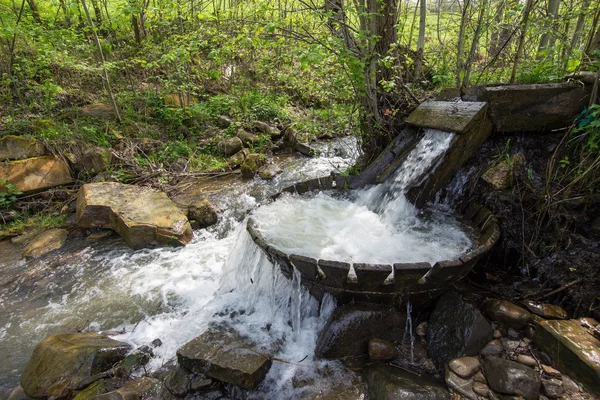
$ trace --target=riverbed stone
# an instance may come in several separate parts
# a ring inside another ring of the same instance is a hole
[[[5,178],[10,183],[14,185],[16,190],[25,194],[38,192],[50,188],[62,185],[72,184],[73,180],[68,165],[63,161],[51,155],[13,161],[5,163],[0,163],[0,178]],[[0,185],[0,192],[6,191],[5,187]]]
[[[388,365],[379,364],[368,368],[365,372],[370,398],[376,400],[449,400],[451,397],[447,389],[435,380],[424,375],[419,375]]]
[[[464,378],[455,373],[448,365],[445,369],[445,381],[447,386],[455,391],[461,395],[471,400],[478,400],[477,394],[473,391],[473,387],[474,381],[469,378]]]
[[[235,137],[224,139],[217,144],[217,149],[227,156],[231,156],[242,150],[243,144],[239,137]]]
[[[152,394],[157,392],[160,385],[160,382],[156,379],[148,377],[141,377],[134,380],[126,382],[122,387],[114,391],[99,395],[94,397],[93,400],[135,400],[145,398],[149,398]]]
[[[556,398],[560,397],[564,394],[564,390],[562,380],[554,378],[544,378],[541,380],[542,384],[542,393],[549,398]]]
[[[26,394],[21,386],[18,386],[12,390],[7,400],[31,400],[31,398]]]
[[[128,344],[114,340],[102,335],[91,333],[59,334],[48,337],[37,345],[21,377],[21,384],[26,394],[34,398],[47,396],[48,389],[57,382],[65,380],[74,383],[91,375],[108,370],[117,362],[125,357],[130,348]]]
[[[268,357],[253,350],[256,346],[253,342],[244,338],[232,330],[216,327],[212,327],[204,333],[186,344],[177,351],[178,362],[181,366],[198,374],[202,374],[221,381],[231,383],[245,389],[252,390],[264,379],[271,366],[271,361]]]
[[[516,361],[522,364],[532,368],[537,366],[538,364],[536,360],[532,357],[524,354],[519,354],[516,359]]]
[[[118,232],[128,245],[135,249],[160,245],[184,245],[190,242],[192,238],[192,229],[186,216],[177,205],[168,198],[166,194],[147,188],[112,182],[87,183],[79,190],[76,206],[76,217],[78,225],[83,228],[108,228]]]
[[[484,383],[478,382],[474,382],[472,387],[474,392],[475,393],[483,397],[487,398],[489,395],[489,387]]]
[[[600,341],[591,334],[591,329],[582,325],[582,320],[546,320],[537,325],[536,330],[535,343],[540,350],[546,352],[559,370],[572,376],[585,385],[587,389],[596,395],[600,397]],[[591,325],[596,325],[596,321]]]
[[[499,339],[495,339],[491,341],[480,351],[481,355],[485,357],[490,356],[499,356],[504,352],[504,348],[502,343]]]
[[[378,338],[374,338],[369,341],[368,346],[368,350],[369,356],[372,361],[387,361],[392,360],[398,357],[398,352],[394,343],[388,340]]]
[[[450,361],[448,365],[451,370],[462,378],[466,379],[471,377],[478,372],[481,366],[478,358],[474,357],[468,357],[464,357],[456,358]]]
[[[213,205],[205,198],[204,198],[194,200],[189,204],[188,209],[188,218],[191,222],[193,228],[197,229],[201,229],[206,228],[213,225],[217,223],[218,219],[217,211]]]
[[[532,320],[532,316],[530,312],[512,303],[505,300],[491,299],[485,302],[483,306],[484,314],[490,319],[516,329],[521,329]]]
[[[313,157],[317,155],[318,153],[319,152],[308,144],[300,142],[295,143],[295,150],[299,152],[301,154],[308,157]]]
[[[441,297],[430,317],[427,337],[428,341],[428,353],[438,368],[441,368],[452,359],[465,355],[474,357],[492,337],[493,330],[489,323],[474,306],[463,301],[459,294],[453,292],[449,292]]]
[[[374,338],[379,338],[387,340],[394,340],[402,336],[406,318],[405,315],[390,307],[375,304],[363,303],[356,303],[341,306],[336,309],[319,335],[315,352],[318,357],[330,359],[359,356],[367,354],[369,341]]]
[[[521,396],[527,400],[537,400],[539,396],[541,383],[539,375],[532,369],[516,362],[497,357],[490,356],[484,359],[483,364],[485,374],[490,388],[498,393],[506,395],[516,395]]]
[[[257,153],[250,153],[246,158],[244,162],[241,166],[241,172],[243,177],[249,179],[254,177],[261,166],[265,164],[265,159],[264,155]]]
[[[0,161],[11,160],[15,160],[36,157],[42,156],[46,154],[45,148],[44,144],[32,138],[28,138],[20,136],[8,135],[0,138]]]
[[[524,304],[529,311],[545,319],[568,319],[568,313],[562,308],[556,305],[545,303],[541,303],[533,301],[525,301]]]
[[[276,176],[283,172],[282,168],[279,165],[275,164],[267,164],[258,169],[258,173],[261,179],[266,180],[270,180],[274,178]]]
[[[39,234],[33,238],[23,251],[22,255],[27,258],[38,258],[54,250],[60,249],[66,241],[69,232],[65,229],[49,229]]]

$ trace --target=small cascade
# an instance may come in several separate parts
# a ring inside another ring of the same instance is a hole
[[[412,305],[409,298],[407,299],[406,306],[406,321],[404,333],[402,340],[402,343],[404,343],[408,337],[410,341],[410,350],[411,354],[410,363],[414,365],[414,347],[415,339],[413,331],[412,316]]]

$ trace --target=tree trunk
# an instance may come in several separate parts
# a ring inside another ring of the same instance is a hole
[[[109,77],[102,49],[101,44],[96,31],[94,28],[94,24],[89,12],[89,10],[85,1],[86,0],[80,0],[85,13],[87,20],[92,32],[97,49],[100,60],[102,64],[103,70],[103,82],[106,89],[117,119],[120,123],[121,120],[120,113],[119,113],[115,98],[111,89]]]
[[[27,0],[29,6],[32,14],[32,16],[35,22],[40,25],[43,25],[39,12],[35,3],[35,0]]]
[[[528,0],[525,7],[521,27],[521,32],[520,34],[516,53],[511,74],[510,83],[512,84],[515,82],[518,65],[523,49],[528,23],[530,12],[533,5],[533,0]]]
[[[456,87],[460,87],[461,83],[461,77],[464,67],[463,63],[464,39],[467,13],[470,5],[470,0],[465,0],[463,7],[465,7],[461,11],[461,17],[458,36],[457,41],[457,47],[456,70],[456,75],[455,77]]]
[[[425,35],[426,19],[427,9],[426,4],[426,0],[420,0],[421,3],[420,8],[420,17],[419,34],[417,44],[417,53],[415,61],[414,74],[414,79],[419,80],[422,74],[423,55],[424,51]]]
[[[136,43],[139,47],[141,44],[141,36],[139,27],[138,18],[136,15],[132,15],[132,26],[134,31],[135,41],[136,39]]]
[[[479,44],[479,40],[483,21],[483,17],[486,11],[487,0],[483,0],[480,6],[479,14],[477,24],[470,50],[468,58],[465,64],[465,72],[464,77],[462,83],[463,88],[468,86],[469,82],[472,65],[473,60]]]
[[[505,0],[500,0],[497,5],[494,20],[494,25],[492,28],[492,33],[491,44],[490,48],[489,55],[492,59],[497,57],[503,46],[502,39],[502,34],[504,29],[505,29],[503,24],[504,20],[504,8],[506,4]]]
[[[95,15],[96,19],[96,24],[97,28],[100,28],[102,25],[102,13],[97,0],[91,0]]]
[[[548,17],[551,21],[545,23],[546,30],[541,37],[540,42],[538,49],[537,59],[540,60],[546,58],[552,58],[554,45],[556,41],[556,36],[557,28],[556,24],[557,22],[558,12],[560,4],[560,0],[548,0],[548,7],[547,11]]]
[[[594,19],[592,25],[588,41],[586,46],[585,53],[587,59],[586,63],[595,58],[593,52],[600,49],[600,26],[598,26],[598,21],[600,18],[600,6],[596,11],[594,15]]]

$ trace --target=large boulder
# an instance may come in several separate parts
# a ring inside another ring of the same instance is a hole
[[[0,163],[0,178],[5,178],[10,183],[14,184],[17,191],[27,194],[41,191],[53,187],[72,183],[73,181],[68,165],[63,161],[52,156],[38,157],[4,163]],[[5,191],[4,187],[0,186],[0,192]]]
[[[528,400],[537,400],[540,394],[541,382],[539,374],[532,369],[519,363],[494,356],[484,359],[483,364],[486,377],[490,388],[496,392],[505,395],[513,395],[520,396]]]
[[[390,365],[383,365],[379,364],[368,368],[365,373],[368,386],[369,395],[372,400],[448,400],[452,397],[445,387],[436,381],[423,375],[418,375]]]
[[[255,344],[245,339],[235,332],[230,330],[213,327],[186,344],[177,351],[179,365],[197,374],[202,374],[221,381],[231,383],[245,389],[253,390],[264,379],[271,366],[271,359],[254,350]]]
[[[589,326],[597,326],[597,321],[590,319],[581,320],[549,320],[539,323],[536,327],[535,343],[539,349],[547,353],[559,369],[572,376],[585,385],[591,391],[600,397],[600,340],[593,335],[593,329]]]
[[[452,359],[465,355],[474,357],[492,338],[493,330],[490,324],[474,306],[463,301],[459,294],[453,292],[449,292],[441,297],[430,317],[428,331],[428,353],[438,368],[441,368]]]
[[[21,385],[26,394],[31,397],[38,398],[46,397],[50,388],[62,385],[73,387],[81,380],[92,375],[106,371],[112,367],[115,363],[124,358],[130,348],[128,344],[114,340],[99,334],[90,332],[88,333],[60,334],[51,336],[45,339],[36,346],[30,359],[21,377]]]
[[[120,234],[130,247],[136,249],[161,245],[184,245],[190,242],[192,238],[192,229],[186,216],[176,204],[169,199],[165,193],[146,188],[112,182],[103,182],[85,184],[78,193],[76,207],[76,219],[79,226],[85,228],[106,228],[114,230]]]
[[[30,139],[19,136],[8,135],[0,138],[0,161],[9,160],[15,160],[27,158],[38,157],[46,154],[44,144],[34,139]]]
[[[63,246],[67,238],[68,234],[67,230],[63,229],[49,229],[35,236],[25,248],[22,254],[25,257],[36,258],[46,254],[54,250],[59,249]]]
[[[318,357],[333,359],[360,356],[368,353],[368,346],[371,339],[378,338],[388,340],[395,340],[402,337],[406,319],[405,315],[392,308],[374,304],[360,303],[341,306],[336,309],[319,335],[315,352]]]

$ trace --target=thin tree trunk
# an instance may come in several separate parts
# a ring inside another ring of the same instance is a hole
[[[470,50],[468,58],[465,64],[465,72],[464,77],[462,83],[463,88],[469,85],[470,74],[472,67],[472,63],[479,44],[479,40],[483,21],[483,17],[486,11],[487,0],[483,0],[482,4],[480,6],[479,14],[477,23],[476,28]]]
[[[533,5],[533,0],[527,0],[521,25],[521,32],[520,34],[516,53],[511,74],[510,83],[513,84],[516,78],[516,74],[521,55],[522,55],[525,38],[527,30],[528,22],[531,9]]]
[[[132,27],[133,27],[136,44],[139,46],[141,45],[141,36],[139,27],[138,18],[137,16],[132,14]]]
[[[589,59],[585,61],[591,60],[593,51],[600,48],[600,29],[598,29],[598,22],[600,18],[600,7],[598,7],[594,15],[594,17],[588,40],[586,46],[585,51],[585,55]]]
[[[426,4],[426,0],[420,0],[421,3],[420,8],[420,17],[419,34],[417,44],[417,53],[415,63],[414,73],[414,77],[417,81],[419,79],[422,73],[423,56],[424,50],[425,37],[426,17],[427,11]]]
[[[115,98],[111,89],[109,77],[104,57],[102,50],[101,44],[96,31],[94,28],[94,24],[89,12],[86,2],[86,0],[81,0],[82,5],[89,25],[93,34],[94,39],[97,49],[100,60],[102,64],[104,84],[106,89],[113,108],[118,121],[121,121],[120,113],[119,113]]]
[[[102,13],[97,0],[91,0],[95,15],[96,19],[96,25],[99,29],[102,25]]]
[[[546,30],[541,37],[540,42],[538,49],[537,59],[539,60],[543,59],[547,57],[552,58],[553,49],[556,39],[556,34],[557,30],[556,23],[560,4],[560,0],[548,0],[548,7],[547,11],[548,17],[551,21],[545,23]]]
[[[456,74],[455,79],[456,83],[456,87],[460,87],[461,83],[461,75],[464,67],[462,57],[463,59],[464,43],[465,38],[464,38],[466,22],[466,18],[470,4],[470,0],[465,0],[463,7],[465,7],[461,11],[461,17],[458,36],[457,41],[457,47],[456,70]]]
[[[29,6],[32,14],[32,16],[35,22],[40,25],[43,25],[39,12],[35,3],[35,0],[27,0]]]
[[[414,28],[416,21],[417,12],[419,8],[420,2],[420,0],[417,0],[414,11],[413,18],[409,34],[409,40],[407,46],[408,49],[410,49],[412,45],[412,40],[414,29]]]

